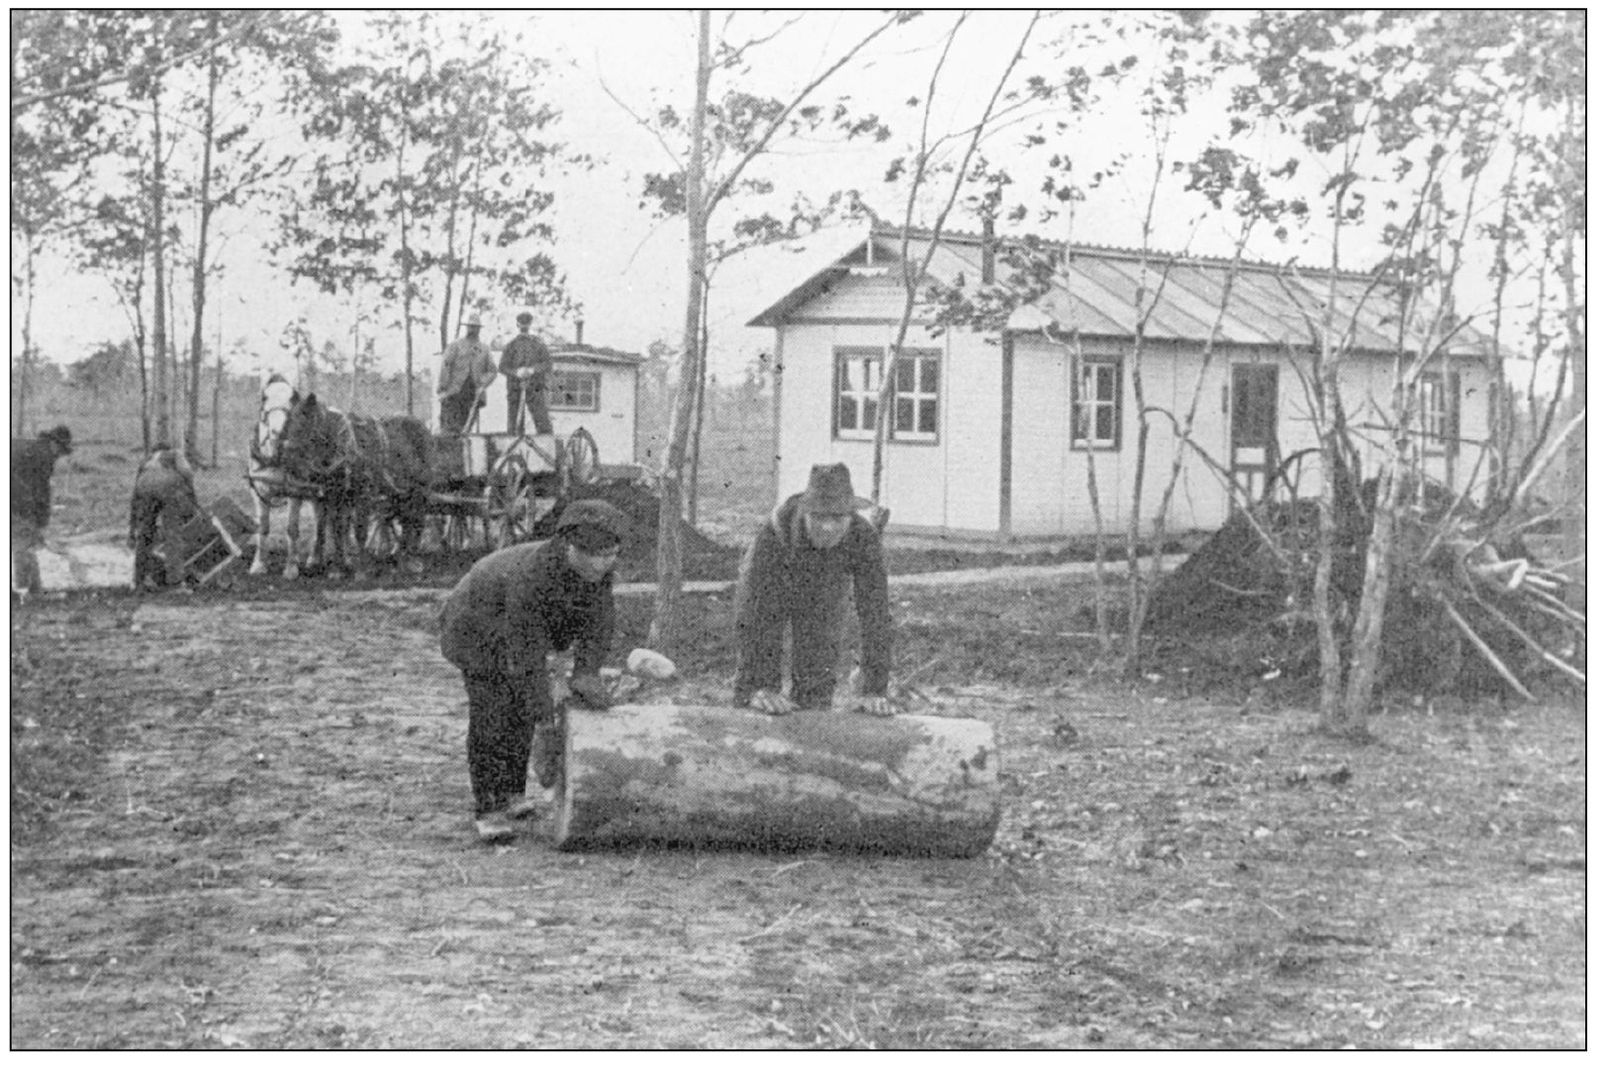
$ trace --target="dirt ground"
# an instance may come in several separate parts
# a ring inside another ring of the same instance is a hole
[[[542,818],[512,847],[487,847],[471,837],[463,689],[434,646],[438,588],[339,590],[317,585],[247,596],[75,594],[12,608],[11,1048],[1144,1047],[1585,1047],[1585,737],[1580,707],[1450,703],[1395,707],[1372,721],[1377,742],[1345,745],[1314,732],[1314,714],[1257,689],[1199,698],[1187,677],[1159,670],[1135,690],[1103,672],[1082,655],[1077,591],[902,588],[896,595],[901,673],[920,671],[918,710],[991,722],[1001,747],[1004,815],[993,849],[976,860],[883,859],[823,853],[630,849],[567,854],[551,847]],[[680,679],[651,693],[657,701],[724,702],[730,667],[719,634],[729,603],[692,596]],[[648,603],[623,602],[618,658],[641,638]]]

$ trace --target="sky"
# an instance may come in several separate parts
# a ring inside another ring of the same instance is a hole
[[[563,113],[558,132],[570,147],[599,157],[598,167],[585,173],[552,175],[557,260],[573,297],[584,306],[586,341],[641,352],[655,340],[679,343],[686,291],[685,221],[656,218],[638,202],[643,173],[670,168],[671,158],[636,118],[667,102],[684,110],[690,104],[695,56],[695,17],[684,11],[484,12],[464,15],[524,33],[533,48],[550,58],[552,97]],[[217,239],[224,274],[211,286],[205,336],[219,339],[237,369],[286,370],[292,362],[278,344],[286,322],[305,314],[317,341],[348,338],[353,307],[287,280],[264,250],[270,227],[223,219]],[[772,333],[742,324],[854,242],[854,231],[839,229],[792,246],[760,250],[719,267],[711,292],[712,370],[732,377],[771,343]],[[894,46],[875,45],[821,88],[822,98],[849,95],[859,107],[909,122],[908,98],[923,91],[953,13],[936,13],[900,34]],[[37,343],[46,359],[67,363],[84,357],[102,342],[128,336],[127,318],[109,288],[93,276],[73,275],[57,264],[41,280],[34,310]],[[876,11],[810,12],[762,48],[743,84],[751,90],[789,98],[880,20]],[[897,137],[885,144],[856,146],[827,141],[784,144],[766,165],[779,180],[806,188],[818,199],[845,185],[861,188],[885,218],[898,217],[903,203],[880,175],[906,142]],[[995,78],[1027,23],[1023,12],[972,14],[964,31],[965,62],[952,64],[939,92],[934,128],[961,128],[979,112],[979,74]],[[746,12],[726,27],[731,40],[748,39],[779,28],[782,17]],[[1138,238],[1133,228],[1110,224],[1118,215],[1089,217],[1089,240],[1128,244]],[[377,346],[383,368],[401,370],[401,331],[385,331]],[[492,337],[511,332],[517,307],[507,307],[485,330]],[[362,14],[340,12],[343,33],[362,34]],[[434,355],[434,336],[415,329],[416,352]],[[553,334],[573,336],[574,322],[542,322]],[[13,308],[13,348],[19,347],[20,313]],[[717,231],[737,218],[729,211],[713,220]],[[187,309],[179,307],[180,327],[188,335]],[[282,141],[293,146],[299,139],[287,128]]]
[[[643,352],[655,339],[678,345],[686,293],[685,220],[656,218],[638,203],[643,173],[672,167],[672,159],[636,118],[668,103],[685,111],[691,99],[695,52],[695,16],[683,11],[466,12],[463,16],[518,32],[552,64],[548,87],[563,116],[556,131],[569,147],[600,159],[590,172],[551,175],[557,241],[551,251],[584,313],[587,342]],[[847,94],[855,107],[875,112],[896,124],[895,138],[882,145],[822,141],[784,144],[754,172],[822,199],[835,188],[858,187],[885,220],[903,217],[902,190],[881,181],[889,161],[909,145],[917,112],[905,102],[924,93],[943,37],[959,13],[933,11],[889,41],[879,41],[822,87],[818,100]],[[205,332],[210,342],[219,337],[236,370],[287,370],[292,362],[278,342],[286,322],[305,314],[317,343],[349,337],[353,306],[288,282],[264,250],[268,226],[229,221],[220,254],[225,272],[213,285]],[[745,321],[852,245],[858,230],[837,229],[794,245],[763,249],[720,265],[710,297],[712,370],[732,378],[772,343],[772,331],[746,328]],[[810,11],[753,52],[755,61],[742,83],[748,90],[788,98],[880,20],[874,11]],[[33,320],[44,357],[65,363],[83,357],[102,341],[127,336],[126,318],[103,282],[57,269],[40,286]],[[971,14],[959,39],[961,50],[938,85],[933,129],[961,130],[976,118],[1028,20],[1026,12],[990,11]],[[1149,173],[1132,164],[1079,208],[1075,237],[1085,243],[1138,246]],[[1231,255],[1233,243],[1221,220],[1200,214],[1198,202],[1168,196],[1159,203],[1153,246],[1164,250]],[[1068,149],[1092,161],[1122,150],[1142,157],[1147,145],[1132,102],[1117,100],[1084,120]],[[748,12],[713,30],[743,41],[779,29],[787,16]],[[1326,250],[1300,243],[1253,246],[1254,255],[1322,263]],[[386,330],[376,344],[383,369],[402,369],[401,331]],[[517,306],[495,309],[486,332],[493,340],[511,333]],[[1174,131],[1176,152],[1196,147],[1207,123],[1185,123]],[[1020,125],[998,135],[985,148],[1001,158],[1025,131]],[[433,330],[415,328],[416,351],[428,367],[436,350]],[[362,13],[340,12],[343,33],[362,34]],[[554,335],[573,336],[573,321],[542,322]],[[731,209],[713,219],[713,232],[726,231],[738,215]],[[976,229],[975,219],[956,213],[950,227]],[[13,305],[13,349],[18,348],[19,314]],[[299,139],[287,128],[282,140],[293,148]],[[1090,65],[1096,57],[1081,49],[1078,60]]]

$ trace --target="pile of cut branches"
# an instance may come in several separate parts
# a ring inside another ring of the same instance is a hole
[[[1403,509],[1394,542],[1393,580],[1385,617],[1381,681],[1388,690],[1415,693],[1484,693],[1503,687],[1531,700],[1537,686],[1554,680],[1583,686],[1584,614],[1570,605],[1569,579],[1560,569],[1541,562],[1526,548],[1523,533],[1535,523],[1508,500],[1478,508],[1428,482],[1413,486],[1414,504]],[[1268,500],[1236,511],[1224,527],[1159,585],[1146,617],[1146,631],[1160,637],[1212,645],[1211,656],[1225,672],[1279,673],[1290,679],[1316,677],[1317,643],[1310,605],[1318,546],[1317,504],[1310,500]],[[1377,488],[1372,480],[1352,491],[1343,480],[1336,512],[1337,538],[1332,580],[1334,613],[1345,641],[1358,605]]]

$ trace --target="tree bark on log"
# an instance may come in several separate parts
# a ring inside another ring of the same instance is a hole
[[[1001,806],[993,728],[980,720],[911,715],[886,718],[844,713],[802,712],[776,718],[741,709],[705,706],[623,705],[602,713],[573,709],[567,712],[565,767],[555,824],[555,842],[561,849],[639,843],[750,847],[783,850],[820,849],[938,857],[972,857],[987,849],[998,826]]]

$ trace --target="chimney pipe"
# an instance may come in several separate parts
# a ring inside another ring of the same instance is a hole
[[[584,319],[577,319],[575,323],[575,342],[577,346],[583,345]]]
[[[985,285],[993,284],[995,280],[995,257],[994,220],[991,214],[982,219],[982,246],[981,283]]]

